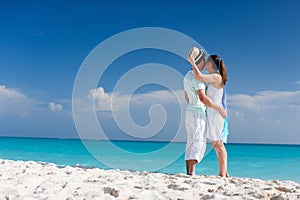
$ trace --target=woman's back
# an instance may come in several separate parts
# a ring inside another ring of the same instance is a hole
[[[206,93],[209,98],[215,103],[219,105],[222,105],[223,92],[223,88],[217,88],[213,86],[210,84],[209,83],[207,89]]]

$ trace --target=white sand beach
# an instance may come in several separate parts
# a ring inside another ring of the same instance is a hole
[[[241,178],[234,177],[225,179],[220,177],[200,175],[188,176],[183,174],[169,175],[161,173],[138,172],[115,170],[105,170],[96,168],[88,169],[77,167],[59,167],[53,164],[45,163],[4,160],[0,160],[0,199],[27,199],[53,199],[57,200],[64,199],[104,199],[120,199],[124,200],[129,199],[152,199],[185,199],[189,200],[198,199],[269,199],[273,200],[290,199],[300,199],[300,184],[292,181],[282,181],[274,180],[264,181],[259,179]]]

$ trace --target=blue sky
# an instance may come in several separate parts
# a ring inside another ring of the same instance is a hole
[[[75,1],[12,1],[0,3],[0,131],[0,136],[46,137],[73,138],[78,136],[74,125],[71,108],[73,84],[81,64],[86,57],[99,43],[120,32],[139,27],[164,27],[184,33],[197,41],[210,53],[217,53],[224,59],[228,69],[229,81],[227,87],[231,135],[228,142],[259,143],[291,143],[300,144],[300,69],[298,61],[300,54],[300,13],[300,3],[296,1],[197,1],[189,3],[181,1],[112,1]],[[190,66],[185,62],[168,53],[155,50],[144,50],[130,53],[115,61],[107,70],[99,82],[98,119],[106,131],[111,133],[113,139],[132,139],[122,133],[113,121],[110,111],[103,111],[117,81],[123,74],[137,65],[152,62],[162,63],[170,66],[182,74],[186,73]],[[144,103],[138,105],[133,103],[130,107],[133,119],[139,124],[143,126],[150,122],[147,112],[153,102],[163,104],[172,118],[168,118],[161,133],[152,139],[168,140],[177,127],[176,104],[171,100],[167,103],[162,103],[168,92],[156,93],[165,88],[152,85],[141,87],[136,93],[135,97]],[[146,102],[144,95],[152,95]],[[182,88],[177,88],[179,93]]]

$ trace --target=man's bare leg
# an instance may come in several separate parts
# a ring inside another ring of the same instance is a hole
[[[186,167],[187,175],[194,175],[195,173],[195,167],[197,163],[197,160],[186,160]]]

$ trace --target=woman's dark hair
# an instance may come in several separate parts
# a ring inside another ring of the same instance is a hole
[[[222,80],[224,85],[226,85],[227,79],[228,81],[227,77],[226,66],[225,68],[224,60],[223,60],[217,55],[210,55],[207,60],[211,62],[214,69],[219,71],[221,76],[222,76]]]

